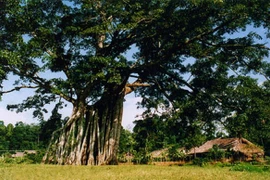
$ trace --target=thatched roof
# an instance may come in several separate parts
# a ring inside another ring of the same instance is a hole
[[[156,158],[162,157],[166,157],[168,154],[168,148],[166,148],[164,149],[156,150],[150,153],[151,157]]]
[[[216,139],[208,141],[199,147],[192,148],[192,149],[188,151],[188,155],[189,153],[190,155],[195,153],[197,154],[202,153],[206,153],[215,145],[217,145],[219,149],[224,150],[232,150],[236,152],[240,152],[249,157],[252,157],[252,155],[256,154],[260,156],[264,155],[264,151],[260,148],[249,141],[243,138],[227,138],[225,139],[219,138],[217,139]]]
[[[12,157],[22,157],[26,155],[27,154],[36,154],[37,153],[36,150],[26,150],[23,152],[17,152],[14,154],[12,154]]]
[[[150,153],[150,156],[153,158],[161,158],[168,157],[169,152],[169,148],[163,148],[165,149],[156,150]],[[179,148],[176,150],[180,153],[185,153],[185,152],[184,148]]]

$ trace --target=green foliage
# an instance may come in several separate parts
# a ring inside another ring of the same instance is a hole
[[[218,161],[224,159],[226,154],[226,152],[222,150],[219,149],[218,145],[213,145],[213,146],[209,151],[207,155],[210,160]]]
[[[175,161],[184,160],[186,158],[186,154],[183,152],[179,152],[179,146],[175,145],[171,146],[168,150],[168,156],[171,161]]]
[[[145,148],[147,152],[150,152],[154,150],[163,148],[165,143],[168,143],[164,141],[166,137],[168,138],[170,137],[163,133],[167,130],[166,129],[165,122],[161,121],[158,117],[159,116],[155,116],[155,117],[142,120],[135,121],[135,128],[134,126],[133,133],[134,139],[136,143],[134,147],[135,150],[139,150],[141,148]]]
[[[12,157],[12,154],[8,153],[6,153],[0,157],[0,163],[11,164],[22,164],[30,163],[32,162],[27,159],[23,157],[15,157],[17,158]]]
[[[61,128],[63,125],[64,124],[62,118],[61,120],[62,115],[58,113],[59,107],[62,104],[57,104],[52,111],[52,114],[50,118],[46,121],[41,121],[40,126],[40,140],[42,143],[42,145],[44,148],[47,147],[51,138],[53,133],[57,130]]]
[[[209,159],[207,158],[196,158],[192,160],[192,164],[195,165],[202,167],[208,165],[209,163]]]
[[[150,160],[150,156],[148,152],[146,152],[144,148],[142,148],[138,151],[134,151],[133,153],[134,157],[133,156],[132,162],[135,164],[147,164],[149,163],[151,159]]]
[[[45,151],[43,150],[39,150],[35,152],[37,153],[29,153],[31,154],[24,153],[24,156],[22,157],[12,157],[12,154],[10,152],[5,154],[1,155],[0,160],[0,165],[1,163],[10,164],[40,164],[45,153]],[[14,153],[15,155],[15,152]]]
[[[142,147],[146,148],[149,152],[167,147],[171,148],[176,149],[176,147],[185,147],[189,149],[195,146],[198,146],[205,142],[206,136],[202,133],[201,128],[201,124],[197,121],[193,122],[193,124],[188,124],[194,120],[185,118],[186,121],[180,121],[177,111],[173,117],[167,117],[167,115],[163,115],[161,116],[155,115],[142,120],[135,121],[135,126],[133,130],[134,131],[133,135],[136,142],[134,147],[136,151],[137,150]],[[185,114],[181,114],[184,119]]]
[[[34,124],[28,124],[21,122],[17,122],[14,127],[11,123],[6,126],[3,124],[4,125],[0,125],[0,131],[1,135],[0,140],[1,138],[0,145],[0,154],[2,154],[6,152],[6,151],[15,150],[34,150],[39,149],[42,143],[40,140],[40,125]]]
[[[229,169],[232,171],[242,171],[253,172],[260,173],[265,172],[269,172],[270,170],[268,166],[257,166],[245,163],[242,163],[235,165]]]
[[[224,109],[225,111],[230,109],[231,115],[225,118],[224,124],[227,131],[231,137],[244,137],[255,143],[264,147],[266,154],[270,154],[267,150],[269,146],[269,122],[269,106],[270,108],[269,99],[269,88],[266,87],[267,82],[261,85],[258,85],[257,81],[252,79],[248,77],[240,77],[233,80],[230,86],[231,91],[227,93],[231,95],[229,96],[224,104]]]
[[[134,148],[135,140],[133,139],[132,132],[129,132],[131,131],[124,129],[122,126],[121,131],[121,132],[119,144],[119,154],[123,154],[130,153],[132,152]]]
[[[8,145],[7,130],[7,129],[4,125],[3,121],[1,121],[2,123],[0,125],[0,143],[1,141],[0,146],[0,150],[4,150],[7,149]]]
[[[25,159],[31,163],[34,164],[40,164],[42,161],[42,159],[45,154],[45,150],[37,150],[36,153],[32,153],[28,154],[25,155],[24,158]]]
[[[268,156],[266,156],[265,159],[267,165],[270,165],[270,157]]]
[[[39,126],[37,125],[29,125],[22,122],[17,122],[19,123],[16,123],[14,128],[13,129],[12,135],[10,138],[10,140],[9,149],[16,150],[27,150],[36,149],[38,148],[39,134]]]

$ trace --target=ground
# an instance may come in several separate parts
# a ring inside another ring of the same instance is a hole
[[[150,165],[130,165],[108,166],[67,166],[45,165],[27,165],[21,164],[17,165],[9,164],[0,164],[0,169],[1,179],[10,180],[19,180],[23,179],[40,180],[46,179],[47,180],[93,180],[97,179],[102,180],[148,180],[153,180],[151,179],[160,180],[175,180],[179,179],[186,180],[219,179],[220,180],[265,180],[270,179],[270,171],[257,172],[241,171],[235,171],[230,168],[232,167],[210,166],[205,167],[191,166],[184,166],[172,165],[168,166]]]

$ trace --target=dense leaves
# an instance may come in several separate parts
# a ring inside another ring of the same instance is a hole
[[[0,147],[1,153],[2,153],[8,150],[17,150],[21,151],[26,150],[31,150],[40,148],[42,143],[39,138],[40,134],[40,127],[39,125],[31,124],[26,124],[22,122],[17,122],[14,127],[11,123],[6,126],[4,124],[1,120],[2,124],[0,126],[1,139],[0,143]]]

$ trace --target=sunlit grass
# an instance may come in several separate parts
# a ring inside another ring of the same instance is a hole
[[[29,165],[23,164],[19,165],[11,164],[2,164],[0,167],[0,179],[3,180],[73,180],[135,180],[177,180],[175,179],[192,180],[214,179],[223,180],[237,180],[241,179],[246,180],[270,180],[270,172],[261,172],[233,171],[228,167],[217,167],[211,166],[207,167],[187,166],[167,166],[145,165],[130,165],[108,166],[66,166],[44,165]]]

